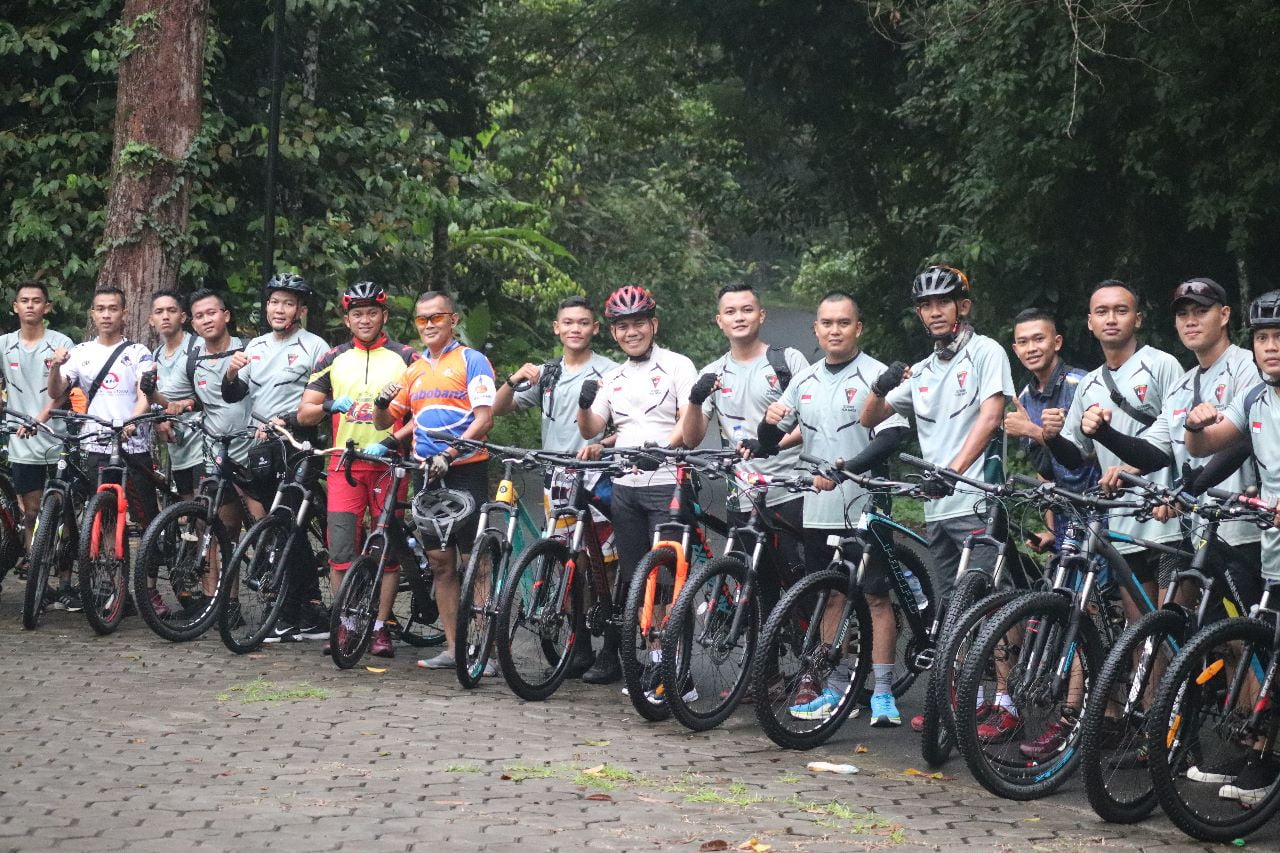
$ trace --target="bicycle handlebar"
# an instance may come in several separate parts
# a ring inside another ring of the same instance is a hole
[[[928,462],[918,457],[903,452],[899,456],[900,461],[921,469],[927,474],[932,474],[956,482],[965,484],[988,494],[996,496],[1006,496],[1010,491],[1005,484],[992,484],[970,478],[951,469]]]

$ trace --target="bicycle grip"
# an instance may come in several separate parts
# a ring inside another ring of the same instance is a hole
[[[352,468],[354,460],[354,454],[356,451],[354,440],[348,440],[347,444],[347,448],[342,457],[342,465],[345,478],[349,485],[353,487],[358,487],[358,483],[354,478],[352,474]]]
[[[1041,481],[1023,474],[1013,474],[1011,478],[1012,481],[1020,485],[1032,488],[1038,488],[1042,485]]]
[[[801,453],[798,458],[803,462],[807,464],[819,467],[826,467],[831,463],[827,460],[821,459],[805,453]]]
[[[904,453],[899,453],[899,461],[915,467],[927,470],[936,467],[920,458],[910,454]]]
[[[1155,485],[1144,478],[1127,471],[1119,470],[1116,477],[1126,484],[1134,487],[1147,489],[1151,488]]]
[[[1221,501],[1235,501],[1237,494],[1228,490],[1214,487],[1207,490],[1206,493],[1208,496]]]

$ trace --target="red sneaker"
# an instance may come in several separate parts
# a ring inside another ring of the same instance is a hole
[[[1051,758],[1062,749],[1071,730],[1069,725],[1060,720],[1050,725],[1040,736],[1033,741],[1021,744],[1019,748],[1023,755],[1036,762],[1043,762]]]
[[[989,715],[985,722],[977,726],[976,733],[979,740],[986,744],[1000,743],[1010,739],[1022,726],[1022,722],[1018,716],[1001,707]]]
[[[148,594],[149,603],[156,617],[163,620],[168,618],[172,613],[165,603],[158,589],[152,588]]]
[[[822,693],[822,686],[816,677],[807,672],[800,676],[790,702],[791,705],[803,705],[813,702]]]
[[[378,657],[390,658],[394,657],[394,648],[387,628],[384,625],[381,629],[374,631],[370,649],[371,654]]]

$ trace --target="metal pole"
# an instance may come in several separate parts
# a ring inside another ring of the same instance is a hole
[[[271,69],[271,86],[268,122],[268,142],[265,181],[265,196],[263,229],[264,235],[264,251],[261,278],[264,282],[274,273],[275,203],[275,178],[278,159],[278,149],[283,81],[281,68],[285,10],[285,0],[273,0],[273,23]],[[267,327],[265,316],[265,297],[261,297],[260,326],[264,333]]]

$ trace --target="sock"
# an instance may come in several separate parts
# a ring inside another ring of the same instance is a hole
[[[378,619],[374,622],[373,630],[376,632],[382,630],[385,624],[384,620]]]
[[[657,664],[662,661],[662,651],[661,648],[649,650],[650,658],[652,663]]]
[[[892,692],[893,675],[895,667],[894,663],[884,664],[873,664],[874,680],[874,686],[873,693],[878,695]]]
[[[1011,698],[1006,692],[998,691],[995,696],[994,704],[1005,709],[1010,713],[1016,715],[1017,711]]]
[[[975,708],[981,708],[984,703],[984,694],[985,686],[981,684],[978,689],[977,696],[975,703]]]

